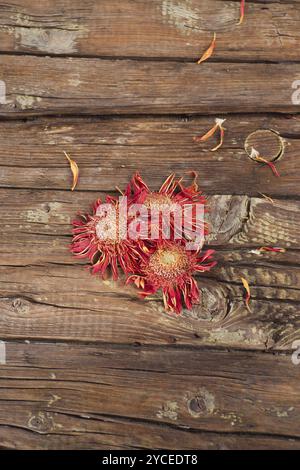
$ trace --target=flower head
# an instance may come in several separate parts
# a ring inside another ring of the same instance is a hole
[[[155,293],[160,289],[162,290],[165,309],[170,312],[180,314],[184,304],[189,309],[199,301],[199,291],[197,283],[192,274],[199,272],[204,272],[209,270],[217,263],[214,261],[210,261],[214,250],[209,250],[202,254],[196,251],[188,251],[184,243],[180,243],[172,241],[160,241],[149,248],[146,255],[140,263],[138,273],[128,276],[127,283],[133,282],[141,291],[143,298]]]
[[[125,274],[135,272],[137,265],[144,256],[146,249],[141,240],[131,240],[126,237],[121,237],[122,231],[121,222],[119,216],[119,202],[115,198],[108,196],[104,204],[99,198],[92,206],[92,214],[80,214],[80,219],[73,221],[73,238],[71,246],[71,250],[74,255],[80,258],[88,258],[91,264],[92,275],[98,273],[103,276],[107,269],[111,268],[114,280],[118,279],[118,264]],[[127,225],[122,229],[127,230]]]
[[[133,177],[127,190],[133,204],[142,204],[147,207],[148,211],[146,219],[142,220],[147,226],[156,229],[157,239],[171,239],[182,238],[182,234],[186,239],[192,239],[195,234],[200,234],[204,236],[208,231],[207,226],[203,219],[205,208],[206,200],[201,191],[199,191],[196,181],[198,175],[194,171],[194,182],[189,186],[184,186],[182,179],[176,180],[174,174],[169,175],[158,191],[152,191],[143,180],[138,171]],[[154,216],[160,212],[161,212],[161,219]],[[166,226],[168,233],[171,228],[170,236],[166,236]]]

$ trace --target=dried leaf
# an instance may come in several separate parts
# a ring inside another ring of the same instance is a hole
[[[244,287],[246,291],[245,303],[248,310],[251,312],[249,304],[251,296],[251,294],[249,284],[247,280],[245,278],[241,277],[242,282]]]
[[[199,64],[205,61],[211,57],[214,51],[216,44],[216,33],[214,33],[214,36],[212,41],[208,49],[204,52],[202,56],[197,62]]]
[[[79,169],[77,163],[69,157],[67,153],[64,150],[64,153],[69,162],[70,166],[73,176],[73,184],[71,190],[73,191],[75,188],[77,184],[79,175]]]
[[[239,25],[241,25],[243,23],[245,14],[245,0],[241,0],[240,9],[240,18],[238,24]]]

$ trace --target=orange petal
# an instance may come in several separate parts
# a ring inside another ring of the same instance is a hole
[[[207,133],[202,136],[197,136],[192,139],[196,142],[204,142],[206,141],[215,134],[215,132],[219,129],[224,131],[224,129],[222,126],[225,121],[225,119],[216,118],[215,120],[215,124]]]
[[[206,50],[202,56],[197,62],[199,64],[205,61],[211,57],[215,48],[216,44],[216,33],[214,33],[214,36],[212,41],[208,49]]]
[[[220,127],[220,142],[217,146],[210,150],[213,152],[217,151],[223,144],[224,140],[224,128],[222,126],[218,126]]]
[[[250,300],[251,296],[251,294],[249,284],[247,280],[245,278],[241,277],[242,282],[247,294],[246,297],[245,301],[247,309],[251,312],[249,305]]]
[[[241,25],[243,23],[245,14],[245,0],[241,0],[240,9],[240,18],[238,24],[239,25]]]
[[[194,137],[194,141],[197,142],[204,142],[208,140],[208,139],[214,135],[217,130],[219,126],[216,123],[207,133],[202,136]]]
[[[79,169],[77,163],[69,157],[67,153],[64,150],[64,153],[69,162],[70,166],[73,176],[73,184],[71,190],[73,191],[75,188],[77,184],[79,175]]]

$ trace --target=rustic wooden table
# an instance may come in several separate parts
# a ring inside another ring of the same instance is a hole
[[[0,366],[0,447],[35,449],[135,449],[146,448],[197,449],[300,448],[300,367],[291,361],[295,341],[300,339],[299,288],[300,266],[300,127],[299,106],[292,103],[293,83],[299,79],[300,1],[247,1],[245,23],[238,27],[239,0],[24,0],[8,1],[0,5],[0,79],[7,92],[0,105],[1,282],[0,315],[1,347],[6,349],[6,363]],[[198,280],[202,291],[202,304],[175,319],[165,314],[159,300],[139,301],[135,290],[93,277],[69,253],[70,223],[79,209],[86,210],[96,198],[114,190],[116,184],[122,188],[136,169],[156,189],[170,172],[198,171],[202,188],[209,197],[212,232],[207,243],[217,250],[218,267]],[[253,163],[243,150],[246,137],[258,129],[272,129],[280,133],[288,144],[277,167],[282,177],[276,178],[269,168]],[[216,139],[197,146],[192,137],[207,132],[216,118],[227,115],[225,145],[216,153],[209,152]],[[71,173],[62,151],[67,151],[80,167],[80,181],[75,192],[70,192]],[[199,66],[195,62],[211,42],[213,31],[217,32],[217,47],[211,59]],[[251,286],[252,314],[245,307],[240,276],[247,278]],[[263,245],[286,247],[286,253],[258,253],[254,250]],[[260,194],[272,196],[274,205]]]

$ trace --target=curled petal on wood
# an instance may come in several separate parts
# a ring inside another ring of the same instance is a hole
[[[240,18],[238,24],[239,25],[241,25],[243,23],[245,15],[245,0],[241,0],[240,7]]]
[[[214,51],[216,44],[216,33],[214,33],[214,36],[212,41],[209,47],[203,54],[199,60],[198,59],[197,63],[200,64],[205,61],[211,57]]]
[[[267,252],[284,253],[286,250],[284,248],[278,247],[262,246],[264,247],[260,247],[259,250],[261,252]]]
[[[79,175],[79,169],[77,163],[69,157],[69,156],[64,150],[64,153],[66,157],[69,162],[70,166],[73,176],[73,184],[71,188],[72,192],[74,190],[77,184]]]
[[[217,151],[223,144],[224,140],[225,129],[220,125],[219,127],[220,131],[220,141],[218,145],[212,149],[210,150],[213,152]]]
[[[202,136],[197,136],[192,139],[196,142],[204,142],[208,140],[209,138],[213,136],[218,129],[220,130],[220,141],[218,145],[212,149],[210,150],[213,151],[213,152],[217,150],[223,145],[224,139],[224,134],[225,130],[223,126],[223,124],[225,121],[225,119],[216,118],[215,120],[215,124],[207,133]]]
[[[246,292],[245,302],[247,309],[251,312],[250,306],[249,306],[251,295],[249,284],[247,280],[245,278],[241,277],[242,282]]]
[[[275,164],[267,160],[259,155],[258,151],[253,148],[252,149],[250,157],[253,160],[259,163],[261,163],[265,164],[270,167],[273,173],[276,177],[280,177],[280,175],[277,169],[276,168]]]

